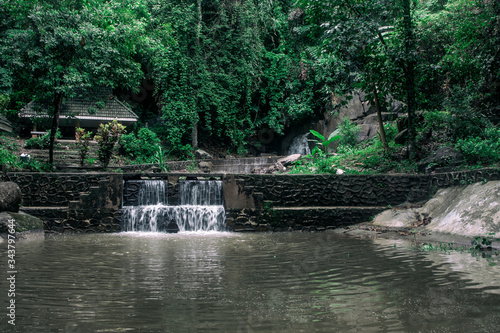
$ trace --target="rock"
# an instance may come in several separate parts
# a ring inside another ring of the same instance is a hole
[[[42,220],[38,218],[28,214],[22,212],[18,213],[8,212],[0,212],[0,233],[8,233],[8,228],[9,220],[14,220],[14,223],[16,232],[37,231],[44,231],[44,225]]]
[[[286,157],[279,159],[277,162],[284,166],[287,166],[297,161],[301,158],[302,155],[300,154],[293,154]]]
[[[385,211],[377,215],[373,221],[373,225],[392,227],[412,227],[416,222],[416,216],[425,217],[431,222],[423,228],[431,232],[438,232],[468,237],[485,236],[492,234],[498,235],[500,231],[500,181],[490,181],[486,183],[476,183],[471,185],[452,187],[439,190],[435,195],[420,208],[402,209],[394,209]]]
[[[376,114],[377,113],[366,116],[363,120],[362,124],[376,125],[378,128],[379,124],[378,119],[378,115]],[[397,118],[397,114],[388,112],[381,112],[382,120],[384,122],[391,121],[395,121]]]
[[[284,172],[286,171],[286,167],[282,165],[279,161],[277,161],[274,166],[277,171]]]
[[[389,101],[389,111],[393,113],[399,113],[403,112],[405,105],[403,102],[395,100],[391,100],[393,101]]]
[[[378,123],[376,124],[363,124],[359,125],[360,129],[359,133],[358,134],[357,142],[359,143],[370,139],[377,135],[379,126],[378,127]]]
[[[298,154],[305,155],[306,155],[310,154],[310,150],[308,137],[310,134],[310,132],[306,132],[308,133],[300,134],[294,137],[289,146],[287,150],[287,153],[291,156]]]
[[[171,221],[167,226],[166,231],[168,233],[175,233],[179,232],[179,228],[177,224],[175,222]]]
[[[339,168],[339,169],[336,170],[336,175],[341,175],[345,173],[345,171]]]
[[[435,152],[429,157],[425,159],[418,164],[418,168],[420,172],[428,172],[433,170],[438,167],[446,167],[459,166],[464,162],[464,158],[462,154],[456,150],[450,147],[444,147],[439,149]]]
[[[213,163],[211,162],[204,161],[200,162],[198,166],[204,173],[211,173],[213,170]]]
[[[353,92],[352,97],[345,106],[341,107],[339,111],[339,119],[343,119],[343,118],[347,117],[352,120],[355,120],[361,118],[367,114],[368,114],[370,106],[368,101],[365,98],[366,93],[360,92]]]
[[[194,152],[195,158],[200,159],[211,159],[213,158],[212,155],[211,155],[205,151],[200,149],[198,149]]]
[[[252,170],[252,173],[261,174],[272,174],[278,172],[284,172],[287,170],[287,166],[291,165],[294,162],[300,159],[302,155],[300,154],[293,154],[286,157],[280,159],[273,165],[269,167],[260,169],[258,168]]]
[[[16,183],[12,182],[0,182],[0,211],[17,212],[19,211],[19,207],[21,203],[22,195],[21,191],[19,187]]]

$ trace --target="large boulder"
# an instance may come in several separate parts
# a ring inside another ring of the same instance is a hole
[[[22,193],[19,187],[16,183],[12,182],[0,182],[0,211],[17,212],[19,211],[19,207],[21,203],[22,197]]]
[[[44,231],[44,225],[42,220],[38,218],[28,214],[22,212],[18,213],[8,212],[0,212],[0,234],[4,234],[8,233],[10,222],[12,220],[16,232],[25,232]]]
[[[252,173],[263,174],[273,174],[279,172],[284,172],[287,170],[287,166],[289,166],[300,159],[302,155],[300,154],[293,154],[282,158],[278,160],[271,166],[265,168],[259,169],[257,168],[252,171]]]
[[[433,171],[437,168],[458,166],[464,163],[464,158],[462,154],[453,148],[449,147],[442,147],[436,151],[430,156],[422,161],[418,164],[418,168],[420,172],[428,172]]]
[[[300,154],[294,154],[287,156],[280,159],[277,162],[281,163],[285,167],[297,161],[301,158],[302,155]]]
[[[213,159],[213,156],[211,155],[207,152],[201,149],[197,149],[194,153],[196,159]]]
[[[212,172],[214,167],[212,162],[208,161],[201,161],[203,162],[199,162],[199,169],[205,173],[210,173]]]
[[[458,186],[441,189],[428,201],[421,208],[399,209],[393,209],[387,210],[377,215],[372,222],[373,225],[391,227],[413,227],[419,223],[419,219],[425,218],[427,222],[424,229],[433,232],[438,232],[467,237],[498,235],[500,231],[500,181],[491,181],[484,183],[476,183],[466,186]]]

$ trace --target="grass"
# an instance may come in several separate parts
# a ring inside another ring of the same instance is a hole
[[[392,173],[417,173],[417,164],[409,162],[404,156],[405,147],[390,142],[388,151],[385,151],[381,142],[377,137],[361,145],[354,147],[340,146],[335,154],[326,156],[321,156],[317,155],[314,157],[309,156],[304,158],[297,162],[290,172],[292,174],[335,174],[339,168],[347,174],[369,174]]]
[[[409,161],[406,155],[407,147],[394,143],[394,138],[398,131],[392,123],[385,126],[387,139],[389,147],[385,150],[378,136],[370,140],[354,146],[338,146],[336,153],[326,155],[323,151],[316,150],[313,156],[309,155],[298,161],[289,173],[292,174],[336,174],[338,169],[344,170],[344,174],[363,174],[402,173],[411,174],[418,173],[418,160]],[[472,164],[471,163],[460,166],[459,170],[469,170],[487,167],[499,167],[500,163],[497,162],[488,164],[482,163],[479,160]],[[442,142],[435,142],[435,148],[447,144]]]

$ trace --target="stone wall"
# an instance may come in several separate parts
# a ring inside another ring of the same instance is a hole
[[[120,212],[122,207],[123,187],[124,180],[143,179],[164,179],[168,181],[169,201],[178,194],[178,179],[222,179],[227,222],[229,230],[240,231],[272,231],[304,229],[309,230],[320,230],[339,227],[366,221],[389,206],[427,201],[439,188],[464,185],[487,180],[500,180],[500,169],[484,169],[463,172],[428,175],[258,175],[247,174],[243,175],[145,174],[95,173],[91,174],[46,173],[8,173],[7,178],[19,185],[22,192],[22,210],[40,218],[44,221],[46,231],[63,232],[113,232],[120,231]]]
[[[15,173],[7,173],[8,179],[18,184],[22,193],[22,211],[43,219],[45,230],[51,232],[108,232],[120,230],[119,213],[121,206],[123,179],[122,174],[97,173],[93,174],[65,173]]]
[[[32,207],[67,207],[70,201],[79,200],[80,193],[89,191],[90,187],[98,186],[100,181],[109,179],[109,174],[82,174],[76,173],[72,174],[62,173],[9,173],[8,176],[10,180],[18,184],[21,189],[23,206]]]
[[[227,222],[229,229],[237,231],[266,231],[306,229],[319,230],[327,228],[335,228],[366,221],[389,207],[407,203],[415,203],[427,201],[439,188],[464,185],[480,181],[495,180],[500,179],[500,169],[483,169],[470,171],[427,175],[233,175],[224,177],[224,191]]]

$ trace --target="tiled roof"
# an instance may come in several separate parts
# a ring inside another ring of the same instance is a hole
[[[109,89],[101,89],[94,93],[91,98],[81,96],[67,99],[62,106],[60,116],[62,118],[69,118],[105,120],[119,119],[137,120],[138,116],[129,108],[115,97]],[[25,106],[21,111],[21,117],[27,117],[46,116],[45,112],[37,110],[34,106],[34,102],[32,101]]]
[[[11,133],[12,131],[12,126],[10,122],[2,115],[0,113],[0,132],[6,132]]]

